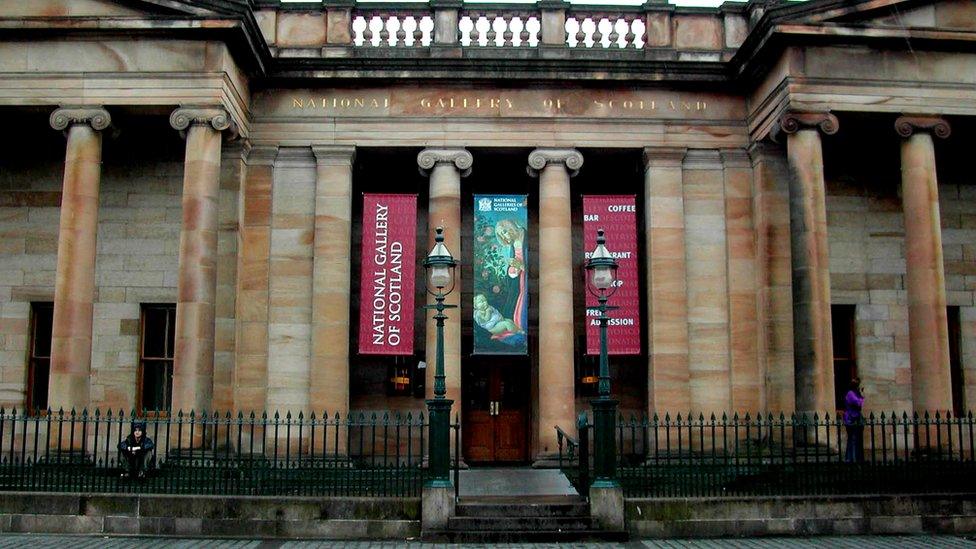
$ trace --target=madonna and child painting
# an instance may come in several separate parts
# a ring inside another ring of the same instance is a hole
[[[473,318],[475,326],[474,335],[474,353],[479,354],[527,354],[527,326],[528,300],[526,248],[527,224],[526,195],[475,195],[474,219],[474,277]]]

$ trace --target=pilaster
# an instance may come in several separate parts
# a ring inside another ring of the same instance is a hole
[[[682,162],[687,152],[686,148],[644,148],[644,235],[646,246],[647,305],[648,331],[648,411],[651,416],[656,412],[660,414],[685,412],[690,401],[689,380],[685,232],[684,202],[682,188],[683,179]]]
[[[352,173],[355,156],[355,146],[313,146],[312,150],[316,160],[316,178],[312,293],[312,361],[310,374],[309,407],[317,413],[324,411],[346,417],[349,406],[349,366],[352,215]]]

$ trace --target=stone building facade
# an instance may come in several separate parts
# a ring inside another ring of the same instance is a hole
[[[337,0],[282,5],[272,0],[35,0],[0,3],[0,110],[7,124],[0,153],[0,405],[9,408],[348,411],[421,411],[432,384],[433,323],[418,311],[412,357],[357,354],[363,192],[417,194],[418,258],[431,247],[433,226],[444,225],[449,249],[463,262],[446,331],[447,386],[468,440],[493,439],[496,460],[528,461],[555,450],[555,426],[571,427],[591,395],[584,381],[595,360],[584,353],[581,195],[635,194],[641,279],[641,354],[612,358],[613,389],[626,413],[786,411],[832,411],[849,376],[861,377],[871,411],[966,410],[976,399],[976,185],[969,162],[976,140],[976,7],[972,0],[751,2],[712,9],[679,8],[652,0],[637,8],[596,7],[546,1],[515,8],[444,2],[375,6]],[[528,205],[529,324],[527,357],[479,355],[472,352],[472,196],[490,191],[526,195]],[[484,410],[488,401],[514,411],[505,425]],[[418,309],[426,298],[419,268],[414,296]]]

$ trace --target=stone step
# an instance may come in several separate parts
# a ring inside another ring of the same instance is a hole
[[[550,504],[481,504],[459,504],[456,508],[456,517],[495,517],[499,518],[516,517],[576,517],[589,516],[589,505],[584,503]]]
[[[531,496],[522,498],[498,497],[461,498],[456,507],[455,516],[461,517],[589,517],[590,512],[588,502],[577,496],[548,496],[544,497]]]
[[[571,517],[479,517],[466,516],[462,517],[451,517],[448,522],[447,530],[455,531],[569,531],[588,530],[592,529],[592,520],[589,516]]]
[[[546,531],[535,530],[513,531],[425,531],[422,536],[423,541],[428,542],[455,543],[514,543],[537,542],[555,542],[559,543],[576,542],[624,542],[628,540],[628,534],[624,531],[604,531],[587,529],[580,530]]]

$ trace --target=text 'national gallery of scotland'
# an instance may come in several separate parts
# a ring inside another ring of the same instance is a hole
[[[611,391],[624,415],[836,412],[855,377],[864,385],[865,410],[963,412],[976,402],[976,153],[976,4],[970,0],[754,0],[711,8],[678,7],[656,0],[637,6],[593,6],[550,0],[527,4],[477,4],[450,0],[375,4],[333,0],[281,4],[275,0],[35,0],[0,3],[0,114],[6,122],[0,149],[0,406],[40,415],[59,408],[172,414],[182,411],[422,412],[434,389],[435,331],[424,261],[441,226],[446,248],[459,262],[447,304],[443,344],[447,394],[464,432],[463,456],[470,462],[529,462],[556,451],[556,426],[572,427],[599,387],[600,322],[582,270],[602,229],[618,270],[608,302]]]

